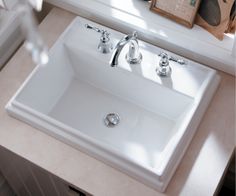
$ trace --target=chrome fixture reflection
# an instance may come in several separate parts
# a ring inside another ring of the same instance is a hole
[[[23,0],[9,1],[1,0],[2,2],[0,8],[9,11],[15,11],[20,18],[21,22],[21,26],[23,33],[25,37],[25,46],[27,50],[31,53],[32,60],[33,60],[35,64],[39,64],[42,65],[47,63],[48,61],[48,50],[41,37],[37,28],[36,22],[35,18],[33,14],[33,8],[37,11],[41,11],[43,0]]]
[[[128,43],[130,43],[129,47],[129,51],[126,55],[126,59],[129,64],[136,64],[141,63],[142,59],[142,55],[139,50],[139,46],[137,38],[137,32],[135,31],[131,34],[129,34],[122,38],[117,44],[112,55],[110,63],[111,66],[114,67],[118,65],[118,58],[124,46]]]
[[[163,77],[170,76],[172,71],[170,66],[169,63],[169,58],[167,53],[162,52],[159,56],[161,56],[161,61],[160,59],[159,64],[156,70],[156,71],[158,75]]]
[[[89,24],[86,24],[85,27],[89,29],[91,29],[99,33],[101,33],[100,42],[99,40],[98,49],[101,53],[107,54],[105,53],[110,53],[112,51],[113,47],[111,42],[110,41],[110,33],[109,33],[105,30],[100,29]]]

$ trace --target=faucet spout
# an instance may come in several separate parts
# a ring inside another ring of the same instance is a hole
[[[112,55],[110,63],[111,66],[114,67],[118,65],[118,59],[122,50],[126,44],[130,43],[129,50],[128,54],[126,55],[126,59],[128,63],[132,64],[136,64],[141,62],[142,58],[142,56],[140,52],[139,51],[139,46],[137,38],[137,32],[133,32],[133,34],[129,34],[123,37],[117,44]]]

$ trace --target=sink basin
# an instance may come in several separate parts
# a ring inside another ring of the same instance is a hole
[[[107,30],[111,33],[114,44],[124,36],[123,34],[79,17],[77,17],[59,38],[50,51],[50,62],[44,66],[37,66],[7,105],[6,109],[10,115],[25,122],[70,145],[124,172],[145,184],[159,191],[164,191],[168,184],[184,154],[217,87],[220,79],[215,70],[209,68],[189,60],[187,65],[181,65],[171,61],[172,73],[171,77],[162,78],[156,74],[156,67],[158,63],[158,54],[162,49],[140,41],[140,49],[143,55],[143,62],[139,65],[130,65],[124,60],[128,47],[124,48],[119,58],[119,63],[117,67],[108,66],[112,54],[102,54],[98,52],[97,47],[100,34],[83,27],[87,23]],[[106,126],[105,117],[112,113],[119,117],[119,122],[111,127]]]

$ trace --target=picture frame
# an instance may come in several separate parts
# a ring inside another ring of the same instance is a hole
[[[151,3],[150,10],[161,15],[170,19],[185,26],[189,28],[191,28],[193,27],[195,18],[197,14],[198,9],[200,4],[200,0],[152,0]]]
[[[202,1],[198,11],[197,17],[196,18],[195,23],[216,37],[217,39],[222,40],[224,39],[224,35],[225,33],[229,33],[233,34],[235,33],[236,25],[236,10],[235,8],[236,4],[235,0],[229,0],[225,1],[219,0],[209,0],[207,1]]]

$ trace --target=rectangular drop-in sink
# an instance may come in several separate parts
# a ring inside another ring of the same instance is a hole
[[[126,62],[124,57],[128,47],[120,54],[118,67],[110,67],[109,62],[112,54],[102,54],[98,52],[97,47],[100,35],[84,27],[86,23],[108,30],[114,43],[121,39],[124,35],[118,32],[94,23],[83,18],[77,17],[64,32],[50,51],[50,62],[44,66],[37,66],[15,95],[9,102],[6,107],[9,114],[28,123],[33,126],[86,153],[124,172],[147,185],[159,191],[164,191],[183,156],[210,101],[219,83],[219,78],[214,70],[188,60],[188,65],[181,65],[171,62],[172,72],[171,77],[162,78],[156,74],[156,67],[158,63],[158,53],[162,49],[140,41],[140,49],[143,55],[143,62],[139,65],[130,65]]]

